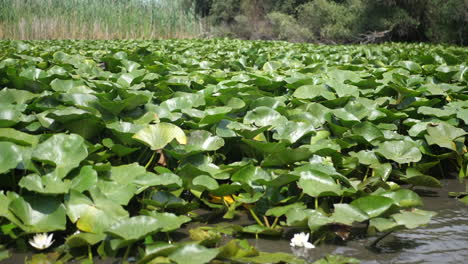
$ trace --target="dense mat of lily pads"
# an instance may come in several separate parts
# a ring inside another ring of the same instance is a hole
[[[232,40],[180,40],[176,41],[92,41],[0,42],[0,244],[7,248],[29,248],[27,241],[38,233],[54,233],[52,248],[69,255],[78,253],[133,257],[142,263],[206,263],[214,260],[251,263],[304,262],[290,255],[261,253],[241,238],[251,236],[292,238],[284,229],[307,233],[292,241],[293,246],[311,247],[328,241],[352,239],[355,229],[369,234],[414,228],[427,223],[435,213],[416,208],[422,205],[421,197],[411,189],[416,186],[438,187],[440,178],[455,173],[461,178],[466,177],[468,159],[465,147],[468,121],[467,48],[417,44],[394,44],[359,46],[321,46],[280,42],[252,42]],[[173,241],[177,230],[193,222],[189,239],[184,242]],[[228,224],[245,214],[253,221],[246,225]],[[233,238],[230,242],[222,241],[223,234]]]

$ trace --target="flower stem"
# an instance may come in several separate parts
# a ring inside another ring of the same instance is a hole
[[[260,220],[253,210],[251,209],[249,209],[249,213],[250,212],[252,216],[255,220],[260,226],[264,226],[264,225]]]
[[[88,259],[90,263],[94,263],[93,261],[93,257],[92,250],[90,245],[88,245]]]
[[[273,222],[272,226],[271,227],[273,230],[275,228],[278,222],[279,218],[280,217],[276,217]]]
[[[153,153],[149,160],[145,166],[145,169],[147,169],[152,162],[156,154],[156,152],[153,152]]]
[[[131,248],[133,244],[129,244],[131,245],[128,245],[124,255],[123,258],[123,263],[126,264],[128,263],[128,259],[131,249]]]

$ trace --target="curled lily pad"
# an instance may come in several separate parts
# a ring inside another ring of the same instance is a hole
[[[180,144],[186,144],[187,140],[186,136],[183,130],[177,126],[169,123],[159,123],[155,125],[149,125],[137,132],[133,137],[135,139],[151,147],[152,150],[157,150],[163,148],[175,138]]]

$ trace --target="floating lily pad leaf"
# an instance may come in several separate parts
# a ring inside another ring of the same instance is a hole
[[[73,177],[70,188],[74,189],[80,192],[82,192],[90,189],[97,184],[98,178],[97,172],[90,166],[83,166],[80,170],[79,174],[74,177]]]
[[[464,203],[466,205],[468,205],[468,196],[466,196],[458,200]]]
[[[204,110],[205,115],[200,121],[200,125],[208,125],[217,123],[226,117],[226,115],[232,111],[232,107],[217,107],[213,108],[209,108]]]
[[[317,230],[323,226],[334,223],[334,219],[331,217],[329,217],[323,213],[315,210],[312,210],[312,211],[308,217],[308,221],[307,222],[309,229],[313,232]]]
[[[11,257],[9,250],[5,249],[3,245],[0,245],[0,261],[6,260],[7,259]]]
[[[22,112],[24,111],[25,105],[18,105],[4,104],[0,104],[0,127],[11,127],[22,121],[23,116]]]
[[[9,209],[14,215],[20,219],[25,228],[24,231],[29,233],[50,232],[60,230],[65,230],[66,220],[65,210],[63,205],[58,198],[52,197],[35,195],[33,196],[27,196],[19,197],[11,201],[9,205]]]
[[[408,141],[400,140],[398,141],[386,141],[378,145],[376,152],[380,154],[384,157],[402,164],[413,162],[417,162],[421,160],[422,156],[421,151],[417,148],[415,144]]]
[[[178,216],[174,214],[170,213],[163,213],[152,211],[148,215],[156,219],[162,224],[161,231],[162,232],[169,232],[178,229],[184,224],[191,221],[191,218],[183,215]]]
[[[468,124],[468,109],[461,109],[457,111],[457,118],[461,119],[466,124]]]
[[[149,125],[137,132],[133,137],[135,139],[151,147],[152,150],[157,150],[163,148],[175,138],[180,144],[187,144],[187,139],[183,130],[177,126],[169,123],[159,123],[155,125]]]
[[[362,136],[363,138],[367,140],[367,142],[371,143],[375,140],[383,138],[384,136],[380,129],[371,123],[366,121],[361,123],[354,126],[353,126],[352,130],[353,134]]]
[[[349,153],[351,157],[354,157],[358,159],[360,164],[368,165],[375,164],[379,164],[379,160],[377,156],[374,151],[365,151],[363,150],[356,153],[355,152],[351,152]]]
[[[259,128],[256,127],[252,125],[248,125],[237,122],[230,122],[227,126],[227,128],[232,130],[239,134],[241,136],[247,139],[249,139],[253,138],[267,130],[272,126],[267,126]]]
[[[80,162],[88,156],[88,152],[84,140],[81,136],[73,134],[69,135],[63,134],[56,134],[51,137],[37,146],[32,155],[34,159],[56,166],[56,175],[61,178],[63,178],[73,169],[79,166]]]
[[[43,176],[42,177],[36,174],[31,174],[27,176],[22,177],[18,184],[21,187],[34,192],[45,194],[63,194],[68,193],[69,189],[70,189],[71,183],[68,179],[63,181],[53,172]]]
[[[135,143],[135,142],[132,137],[133,135],[145,127],[144,125],[129,123],[130,122],[125,122],[119,121],[121,122],[114,122],[106,125],[107,128],[111,130],[114,135],[121,141],[125,144],[130,144]]]
[[[104,232],[108,227],[117,221],[128,217],[128,212],[119,205],[113,201],[108,199],[104,195],[94,192],[93,200],[75,190],[70,190],[70,193],[65,196],[65,205],[67,210],[67,214],[72,222],[77,224],[77,227],[84,232],[96,233],[96,234]]]
[[[328,196],[340,196],[343,191],[340,184],[337,184],[335,180],[330,176],[322,172],[318,171],[303,171],[299,173],[301,176],[299,180],[298,185],[305,193],[313,197]]]
[[[28,146],[33,146],[37,145],[38,141],[38,137],[34,135],[32,135],[10,128],[0,128],[0,140],[3,141],[9,141],[19,145]]]
[[[408,70],[412,73],[420,73],[422,70],[420,65],[412,61],[400,61],[397,65]]]
[[[210,132],[203,130],[198,130],[191,132],[187,140],[186,145],[182,146],[176,146],[175,149],[178,150],[185,150],[185,152],[191,153],[205,151],[213,151],[217,150],[223,146],[224,146],[224,140],[220,137],[216,136],[212,136]]]
[[[141,94],[129,94],[125,99],[117,100],[114,98],[105,98],[109,95],[95,94],[100,99],[96,102],[101,108],[112,114],[117,116],[123,111],[128,111],[134,109],[139,106],[146,104],[150,100],[149,96]]]
[[[72,80],[68,80],[54,79],[50,84],[51,88],[55,91],[61,92],[72,93],[93,93],[93,90],[92,90],[85,86],[83,82],[82,81]]]
[[[392,167],[390,163],[382,163],[384,164],[377,163],[379,164],[375,163],[370,166],[374,171],[374,175],[377,177],[380,177],[383,181],[387,181],[392,171]]]
[[[265,184],[271,180],[271,175],[260,167],[256,167],[252,165],[250,165],[241,169],[232,175],[231,180],[235,182],[238,182],[246,184],[251,185],[255,183],[261,184]]]
[[[351,202],[351,205],[355,206],[369,215],[369,217],[373,218],[379,216],[385,212],[392,206],[393,202],[393,200],[389,198],[381,196],[376,196],[372,195],[370,196],[362,197],[355,200]]]
[[[279,217],[285,215],[289,210],[294,209],[305,209],[307,208],[304,203],[300,202],[301,203],[295,203],[283,206],[277,206],[273,208],[268,209],[265,214],[267,216],[272,216]]]
[[[439,118],[444,119],[444,120],[456,115],[457,113],[455,110],[451,109],[444,109],[434,108],[423,106],[418,108],[418,113],[425,115],[438,117]]]
[[[200,175],[202,176],[197,176],[197,177],[193,179],[192,184],[193,184],[195,188],[200,187],[203,189],[214,190],[219,188],[219,185],[217,181],[211,177],[206,175]]]
[[[407,228],[411,229],[416,228],[422,225],[428,224],[433,216],[437,214],[434,212],[417,209],[415,209],[411,211],[404,211],[404,212],[392,215],[392,217],[398,225],[403,225]]]
[[[7,105],[10,104],[15,104],[13,103],[20,104],[18,105],[24,104],[37,97],[38,97],[38,95],[30,92],[28,91],[5,88],[1,88],[3,89],[0,92],[0,105],[3,104]]]
[[[65,242],[68,247],[72,248],[85,247],[89,245],[95,245],[105,239],[105,234],[82,233],[77,233],[79,234],[74,234],[68,237],[67,237]]]
[[[253,139],[254,140],[248,139],[242,139],[243,142],[247,144],[254,149],[262,153],[270,154],[273,153],[279,153],[285,149],[288,144],[285,142],[270,142],[260,141]]]
[[[413,207],[422,206],[423,204],[422,200],[417,193],[407,189],[401,189],[394,192],[387,192],[379,194],[381,196],[387,197],[392,199],[396,205],[397,205],[401,207]]]
[[[426,175],[413,168],[408,168],[405,175],[401,178],[404,181],[415,186],[433,187],[434,188],[442,187],[442,185],[440,181],[433,177],[428,175]]]
[[[273,136],[274,139],[279,140],[285,140],[292,144],[293,143],[294,143],[302,137],[307,134],[313,131],[314,131],[314,126],[310,124],[302,122],[298,122],[288,121],[282,126],[280,126],[276,128],[276,132]]]
[[[232,239],[234,240],[230,240],[227,244],[220,248],[220,252],[217,257],[217,258],[222,259],[233,259],[245,257],[256,256],[259,254],[258,250],[254,247],[249,244],[247,240]]]
[[[274,236],[280,236],[283,230],[280,226],[278,226],[274,228],[263,226],[256,224],[253,225],[251,225],[243,227],[242,230],[243,233],[247,233],[259,235],[259,234],[263,235]]]
[[[121,220],[115,223],[108,228],[106,232],[113,235],[121,238],[126,241],[136,241],[141,239],[148,235],[156,233],[160,231],[165,224],[157,219],[150,216],[135,216],[130,218]]]
[[[334,93],[329,92],[325,86],[323,85],[305,85],[297,88],[293,94],[293,96],[299,99],[313,99],[317,97],[321,96],[329,100],[330,99],[335,99],[331,97]]]
[[[271,253],[263,252],[259,252],[259,256],[247,257],[239,258],[235,259],[243,263],[267,264],[270,263],[282,263],[299,264],[303,264],[308,263],[304,260],[296,257],[290,254],[281,252]]]
[[[9,142],[0,142],[1,155],[0,156],[0,174],[7,172],[11,169],[12,169],[16,168],[19,163],[21,162],[22,158],[22,152],[21,147]]]
[[[134,181],[135,184],[143,186],[159,186],[157,185],[166,186],[170,186],[168,187],[174,186],[181,187],[183,183],[181,178],[177,175],[172,173],[163,173],[159,175],[158,175],[151,173],[147,173],[136,177]]]
[[[28,229],[27,228],[26,226],[22,224],[21,220],[17,217],[15,215],[12,211],[9,210],[9,206],[12,200],[14,200],[20,197],[19,195],[13,192],[9,192],[5,195],[2,190],[0,193],[0,217],[4,217],[14,225],[24,230]]]
[[[334,204],[335,211],[334,212],[332,216],[333,220],[337,223],[343,224],[351,226],[354,222],[362,222],[366,220],[368,220],[369,217],[365,212],[354,206],[349,204]]]
[[[220,249],[209,249],[197,244],[188,244],[183,246],[176,250],[167,257],[179,264],[201,264],[208,263],[218,255]]]
[[[429,124],[427,126],[427,135],[424,136],[428,144],[431,145],[435,144],[441,147],[450,149],[455,151],[459,153],[459,154],[463,154],[464,150],[464,143],[465,139],[464,137],[467,133],[463,129],[455,127],[445,122]]]
[[[400,226],[400,225],[396,223],[393,219],[384,218],[376,217],[378,218],[374,218],[370,219],[369,224],[370,227],[374,227],[375,228],[380,232],[386,232]]]
[[[110,181],[99,180],[97,186],[102,193],[108,198],[113,201],[121,205],[127,205],[131,199],[137,192],[138,188],[135,184],[128,183],[124,184],[118,182]]]
[[[139,163],[132,163],[130,164],[118,166],[113,166],[110,171],[110,176],[109,174],[110,179],[118,183],[123,184],[123,185],[133,183],[134,179],[141,176],[147,173],[146,169],[138,164]]]
[[[156,242],[151,244],[147,244],[145,250],[145,257],[140,260],[144,263],[151,260],[155,259],[156,256],[167,256],[177,248],[179,247],[179,245],[158,241]],[[161,262],[164,263],[170,263],[170,260],[167,258],[165,258],[165,262]]]
[[[159,191],[152,195],[151,199],[146,199],[142,200],[142,203],[147,204],[149,204],[157,207],[166,208],[180,208],[186,205],[188,203],[182,199],[169,192]]]
[[[285,122],[287,121],[287,119],[279,113],[276,111],[270,108],[264,106],[260,106],[248,112],[244,118],[244,124],[254,124],[259,127],[271,126],[275,127],[281,125]]]
[[[327,255],[327,256],[323,258],[312,263],[313,264],[359,264],[360,262],[358,259],[354,258],[347,257],[338,255]]]
[[[300,147],[295,149],[287,148],[282,151],[277,153],[273,153],[269,155],[263,160],[262,165],[263,166],[267,167],[272,166],[281,166],[308,159],[313,153],[309,148],[305,146],[306,147]]]
[[[308,219],[315,211],[316,210],[307,209],[293,208],[286,213],[287,225],[290,226],[297,226],[306,227],[308,223]]]

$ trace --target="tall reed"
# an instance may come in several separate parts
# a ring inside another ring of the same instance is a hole
[[[5,39],[150,39],[196,37],[202,33],[203,27],[201,20],[196,16],[191,1],[185,0],[0,0],[0,38]]]

